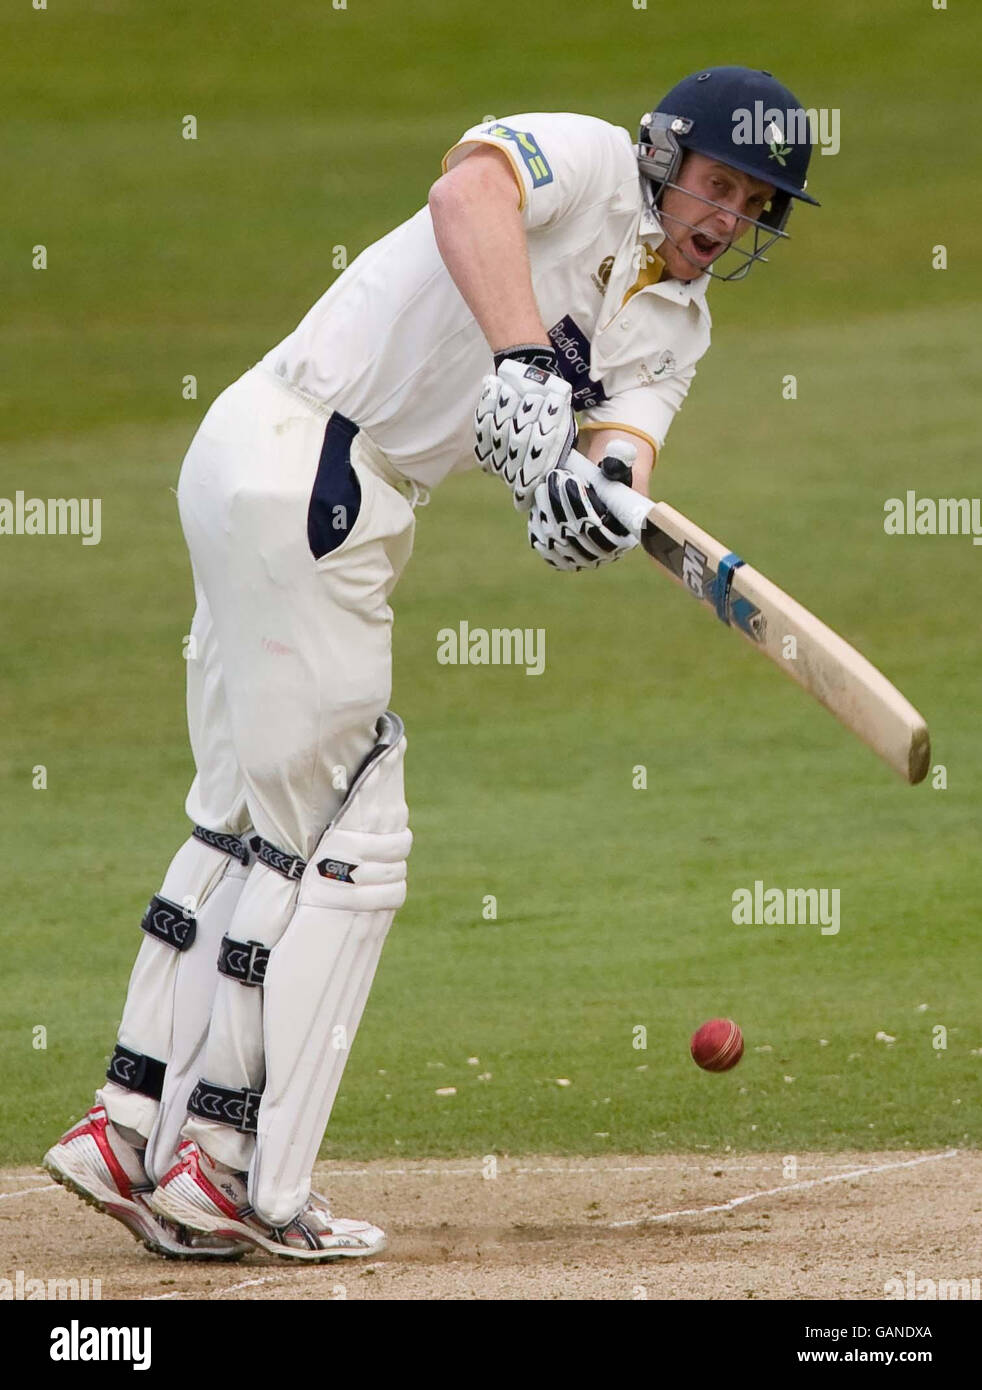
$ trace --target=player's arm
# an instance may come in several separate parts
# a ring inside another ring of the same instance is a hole
[[[619,391],[596,406],[591,406],[580,418],[577,451],[598,465],[607,455],[612,444],[618,441],[634,446],[633,488],[647,498],[652,470],[674,419],[686,398],[696,373],[695,363],[684,367],[658,383],[632,387]]]
[[[559,372],[554,351],[535,300],[522,209],[526,193],[506,152],[494,145],[482,145],[451,167],[431,188],[429,204],[438,249],[450,275],[486,337],[494,358],[494,374],[485,377],[475,416],[475,455],[483,470],[501,477],[512,490],[516,507],[527,511],[537,481],[568,454],[575,433],[571,389]]]
[[[504,151],[488,144],[476,149],[437,180],[430,190],[429,204],[438,250],[457,287],[482,330],[494,354],[519,344],[550,345],[534,295],[526,239],[520,213],[521,191],[510,161]]]

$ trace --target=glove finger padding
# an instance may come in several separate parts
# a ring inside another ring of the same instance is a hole
[[[568,456],[575,434],[571,388],[565,380],[535,366],[506,358],[499,367],[497,374],[485,378],[474,418],[476,436],[475,455],[482,469],[502,477],[512,489],[516,507],[522,511],[529,507],[533,491],[542,478]]]
[[[596,568],[619,558],[637,545],[638,541],[605,507],[592,486],[584,483],[567,468],[555,468],[535,487],[527,530],[531,547],[555,568],[566,570]]]

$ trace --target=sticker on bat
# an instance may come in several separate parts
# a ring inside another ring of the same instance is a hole
[[[705,569],[708,557],[697,549],[687,540],[684,544],[682,562],[682,580],[694,595],[700,599],[704,599]]]
[[[731,603],[730,616],[731,622],[756,642],[763,643],[766,637],[767,624],[765,615],[748,600],[744,596],[739,596]]]

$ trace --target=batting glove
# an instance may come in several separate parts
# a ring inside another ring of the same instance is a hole
[[[547,473],[565,460],[571,450],[575,434],[571,387],[564,379],[536,365],[506,357],[498,366],[496,374],[485,377],[474,420],[476,436],[475,453],[482,470],[501,477],[512,488],[516,509],[528,510],[536,486]]]
[[[618,559],[639,544],[638,538],[632,534],[606,509],[592,486],[583,482],[567,468],[559,467],[552,470],[535,488],[528,523],[530,546],[551,565],[560,570],[593,569]]]

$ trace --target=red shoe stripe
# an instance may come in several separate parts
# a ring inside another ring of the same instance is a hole
[[[188,1167],[186,1158],[179,1158],[177,1162],[165,1173],[160,1182],[160,1186],[164,1186],[173,1178]]]
[[[65,1144],[85,1134],[89,1134],[93,1137],[106,1164],[109,1169],[120,1195],[128,1200],[132,1200],[131,1181],[112,1149],[107,1134],[108,1118],[104,1107],[98,1106],[89,1111],[85,1122],[68,1134],[60,1143]]]
[[[222,1192],[211,1183],[202,1171],[197,1146],[189,1145],[188,1151],[183,1158],[162,1181],[161,1186],[165,1185],[170,1177],[180,1172],[188,1173],[203,1192],[219,1209],[225,1215],[235,1220],[239,1219],[239,1208]]]

